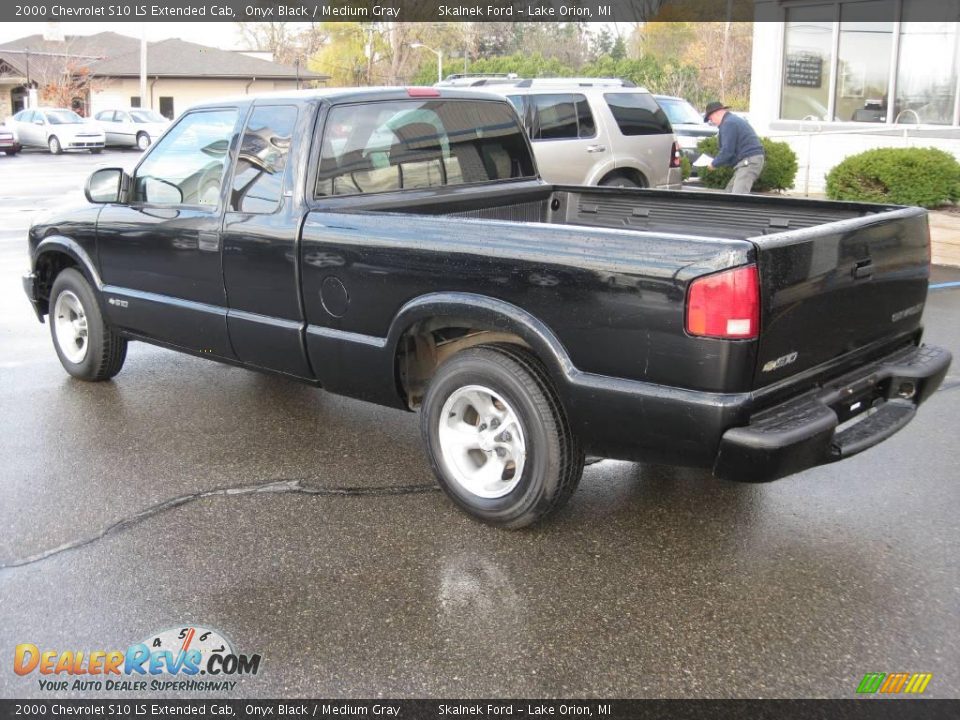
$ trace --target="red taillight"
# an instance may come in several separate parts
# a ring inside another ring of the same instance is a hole
[[[682,157],[680,145],[677,141],[674,141],[672,146],[670,163],[670,167],[673,168],[681,167],[681,157]]]
[[[408,87],[406,90],[409,97],[440,97],[440,91],[434,88],[426,87]]]
[[[758,337],[759,331],[759,277],[756,265],[749,265],[698,278],[691,283],[688,290],[686,314],[686,330],[690,335],[732,339],[746,339]]]

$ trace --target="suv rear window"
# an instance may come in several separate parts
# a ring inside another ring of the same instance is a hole
[[[666,115],[650,94],[640,93],[605,93],[604,97],[622,134],[626,136],[630,136],[672,133],[672,127]]]
[[[470,100],[432,100],[428,101],[392,101],[333,107],[326,120],[315,196],[345,195],[474,183],[535,176],[533,162],[522,130],[511,107],[505,103]]]

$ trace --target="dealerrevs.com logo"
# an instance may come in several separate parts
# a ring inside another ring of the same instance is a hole
[[[189,626],[162,631],[123,650],[63,650],[43,648],[31,643],[19,643],[15,649],[13,670],[21,677],[35,677],[42,691],[78,691],[138,692],[147,691],[232,691],[238,682],[231,677],[257,674],[260,668],[261,654],[237,654],[228,640],[218,631],[198,626]]]

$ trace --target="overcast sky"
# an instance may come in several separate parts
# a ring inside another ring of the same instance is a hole
[[[236,29],[235,22],[152,22],[148,23],[126,22],[93,23],[73,22],[64,22],[59,24],[65,35],[89,35],[104,31],[111,31],[138,38],[145,26],[148,42],[175,37],[188,41],[226,49],[245,49]],[[49,23],[43,22],[0,22],[0,44],[22,37],[45,32]]]

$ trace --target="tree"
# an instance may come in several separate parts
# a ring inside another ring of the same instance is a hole
[[[276,62],[292,65],[299,59],[307,59],[319,52],[329,39],[328,23],[248,22],[236,22],[241,36],[251,49],[271,53]]]

